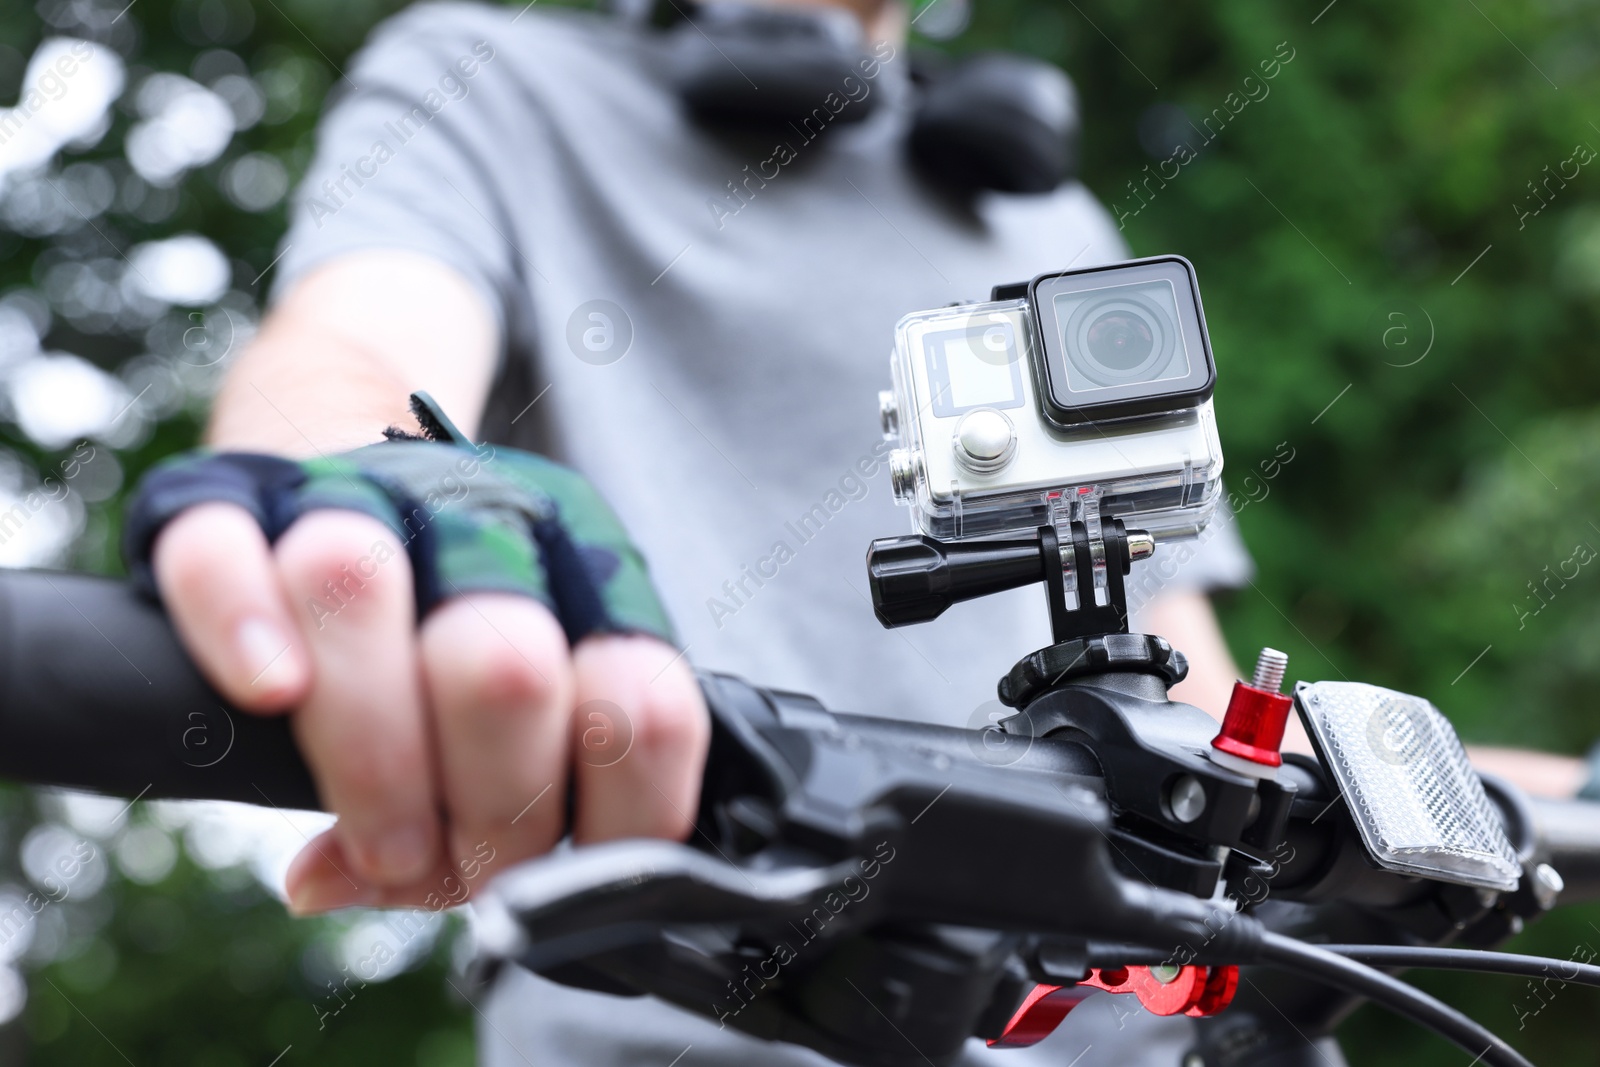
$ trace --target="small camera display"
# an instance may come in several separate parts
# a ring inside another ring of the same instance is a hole
[[[1017,334],[1010,321],[999,320],[930,333],[923,339],[932,394],[932,408],[938,417],[953,417],[984,407],[998,409],[1016,408],[1023,404],[1022,361]]]
[[[1064,499],[1094,491],[1103,512],[1168,538],[1192,536],[1207,524],[1219,494],[1222,459],[1210,398],[1215,374],[1191,267],[1178,256],[1044,275],[1026,284],[1000,286],[991,301],[909,314],[897,327],[893,391],[881,397],[885,433],[897,441],[890,460],[896,496],[914,509],[914,528],[938,539],[956,539],[1018,533],[1049,523]]]
[[[1214,386],[1214,374],[1192,271],[1186,260],[1165,257],[1117,267],[1042,276],[1030,288],[1044,347],[1045,415],[1061,426],[1180,408],[1206,399]]]

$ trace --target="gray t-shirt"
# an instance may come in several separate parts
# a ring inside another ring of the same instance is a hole
[[[277,276],[279,293],[314,266],[346,251],[418,250],[453,266],[482,292],[501,320],[504,360],[485,426],[491,439],[542,451],[580,469],[615,506],[644,551],[694,664],[813,694],[838,709],[961,724],[982,720],[993,705],[995,680],[1020,656],[1049,642],[1045,598],[1036,588],[957,607],[933,624],[887,632],[873,620],[862,561],[870,539],[908,531],[908,514],[893,505],[877,422],[876,392],[888,386],[893,324],[907,312],[986,298],[994,283],[1124,258],[1128,252],[1105,211],[1080,184],[1039,197],[984,196],[973,207],[956,204],[914,174],[903,149],[911,91],[904,57],[881,45],[881,64],[842,105],[877,93],[878,111],[859,125],[838,122],[774,137],[717,136],[691,125],[665,84],[663,39],[656,31],[588,13],[425,3],[383,24],[354,62],[321,127],[316,158],[299,196]],[[742,1040],[659,1003],[644,1007],[523,978],[483,1036],[487,1063],[517,1063],[501,1035],[556,1062],[665,1064],[692,1043],[680,1066],[752,1059]],[[1208,587],[1241,582],[1250,564],[1229,523],[1168,584]],[[762,1062],[818,1062],[771,1047],[760,1052]]]

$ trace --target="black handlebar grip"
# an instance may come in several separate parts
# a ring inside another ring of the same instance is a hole
[[[314,785],[294,743],[286,716],[261,717],[232,710],[198,674],[161,609],[118,580],[59,572],[0,570],[0,778],[32,783],[71,786],[127,797],[217,799],[289,808],[320,808]]]

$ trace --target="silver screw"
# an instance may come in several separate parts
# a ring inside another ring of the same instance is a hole
[[[1547,863],[1540,863],[1534,868],[1532,890],[1537,901],[1542,909],[1548,910],[1554,907],[1559,896],[1565,889],[1564,880],[1557,870]]]
[[[1131,561],[1143,560],[1152,556],[1156,548],[1156,540],[1153,534],[1142,530],[1128,530],[1126,534],[1126,541],[1129,557]]]
[[[1206,797],[1204,789],[1199,780],[1192,775],[1185,774],[1175,780],[1170,790],[1168,799],[1170,808],[1175,819],[1182,823],[1190,823],[1200,817],[1206,806]]]
[[[897,499],[911,499],[915,493],[917,481],[917,456],[907,449],[895,449],[889,454],[888,465],[890,470],[892,491]]]
[[[1262,648],[1256,664],[1252,683],[1252,687],[1274,693],[1280,692],[1288,661],[1288,655],[1272,648]]]

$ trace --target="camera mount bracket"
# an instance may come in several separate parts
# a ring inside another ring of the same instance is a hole
[[[1128,615],[1124,579],[1134,561],[1152,554],[1155,539],[1143,531],[1127,531],[1119,519],[1091,522],[1088,515],[1053,526],[1041,526],[1028,538],[945,543],[923,535],[877,539],[870,545],[867,561],[872,600],[878,621],[890,628],[931,621],[956,603],[1043,581],[1045,586],[1054,640],[1057,644],[1095,635],[1128,633]],[[1105,602],[1100,604],[1096,579],[1096,556],[1103,560]]]

